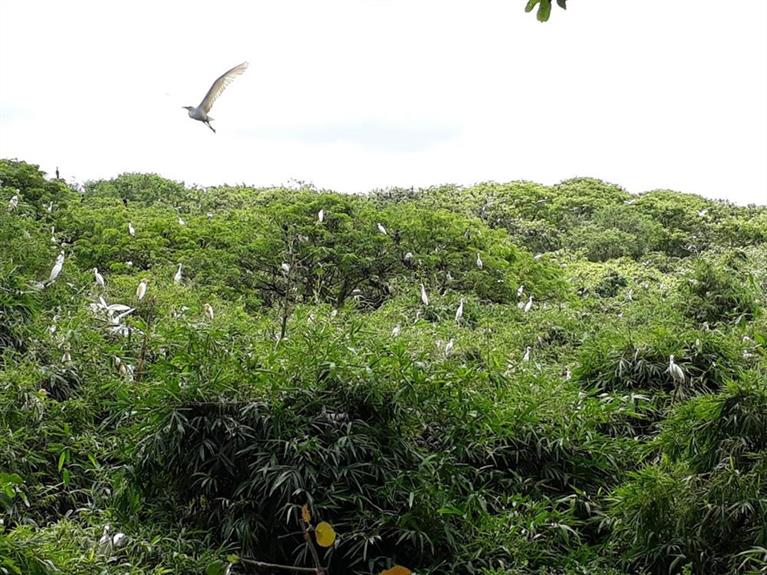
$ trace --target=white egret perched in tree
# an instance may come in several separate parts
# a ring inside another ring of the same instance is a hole
[[[477,255],[476,261],[476,265],[478,269],[483,269],[483,262],[479,253]]]
[[[178,217],[178,221],[179,225],[184,226],[186,225],[186,223],[184,219],[179,215]]]
[[[460,302],[455,315],[455,321],[459,323],[462,319],[464,310],[464,298],[460,298]]]
[[[318,219],[319,222],[322,223],[324,222],[324,209],[320,209],[317,215]]]
[[[116,357],[116,363],[119,374],[124,377],[129,381],[133,380],[134,367],[132,365],[124,363],[120,359]]]
[[[669,361],[669,365],[665,373],[669,373],[676,384],[683,384],[686,378],[684,372],[680,366],[675,363],[674,355],[670,355]]]
[[[232,68],[216,79],[201,102],[197,107],[187,106],[183,106],[188,112],[189,117],[195,120],[203,122],[206,125],[215,133],[217,131],[210,125],[210,121],[214,119],[208,115],[215,101],[232,81],[246,70],[248,66],[248,62],[244,62]]]
[[[423,283],[421,283],[420,286],[421,300],[424,305],[427,306],[429,305],[429,299]]]
[[[516,293],[518,298],[521,298],[524,292],[524,284],[521,284],[518,288]]]
[[[531,351],[531,347],[530,346],[526,346],[525,355],[524,353],[523,360],[525,362],[529,362],[530,358]]]
[[[131,237],[135,237],[135,229],[131,222],[129,222],[128,225],[128,232]]]
[[[391,332],[391,336],[393,337],[397,337],[400,335],[401,331],[401,326],[398,322],[394,327]]]
[[[53,207],[53,201],[52,201],[47,205],[46,210],[48,213],[52,213]]]
[[[57,243],[57,241],[55,235],[55,226],[51,226],[50,230],[51,232],[51,243]]]
[[[174,282],[175,284],[179,284],[181,283],[183,278],[182,273],[182,265],[183,264],[179,263],[178,268],[174,276]]]
[[[145,278],[140,281],[136,291],[136,298],[141,301],[145,296],[147,289],[147,284],[149,280]]]
[[[214,311],[212,306],[208,303],[204,303],[203,306],[203,311],[205,316],[208,320],[213,321],[214,317]]]
[[[19,198],[18,195],[13,195],[9,202],[9,211],[13,211],[17,209],[18,205]]]
[[[281,270],[286,274],[288,274],[290,271],[290,264],[286,263],[288,262],[283,262],[281,265]]]
[[[98,286],[103,287],[105,286],[105,281],[103,276],[99,273],[98,269],[94,266],[93,271],[96,283]]]
[[[64,251],[62,250],[57,257],[54,265],[50,273],[49,278],[46,285],[53,283],[59,275],[63,267],[65,257],[64,255]]]
[[[103,527],[102,535],[99,540],[98,547],[99,552],[105,554],[111,554],[112,546],[112,537],[109,535],[110,527],[108,524]],[[115,359],[119,362],[119,357]]]
[[[533,295],[531,294],[528,299],[527,303],[524,305],[523,310],[526,313],[530,311],[533,305]]]
[[[384,235],[388,235],[387,231],[383,224],[379,222],[378,221],[377,226],[378,231]]]
[[[450,354],[452,351],[454,347],[454,340],[451,338],[447,343],[445,346],[444,352],[446,356]]]
[[[407,252],[403,257],[403,261],[406,262],[412,262],[412,261],[414,258],[414,256],[412,252]]]

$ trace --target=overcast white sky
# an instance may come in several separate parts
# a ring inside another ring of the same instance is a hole
[[[150,171],[191,184],[247,183],[257,185],[281,184],[293,178],[340,191],[364,191],[378,187],[527,179],[549,184],[574,176],[593,176],[617,183],[633,192],[669,188],[745,203],[767,203],[767,0],[570,0],[567,13],[555,7],[546,25],[523,12],[524,0],[289,0],[253,2],[131,1],[127,2],[0,0],[0,157],[16,157],[80,180],[107,177],[130,171]],[[211,111],[218,134],[188,118],[181,105],[197,105],[215,77],[247,59],[251,68],[228,88]]]

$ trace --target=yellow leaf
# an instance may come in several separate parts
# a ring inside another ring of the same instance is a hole
[[[412,571],[409,569],[400,565],[396,565],[388,569],[381,572],[380,575],[411,575]]]
[[[318,524],[315,528],[316,539],[318,544],[323,547],[328,547],[332,546],[336,538],[336,534],[332,526],[328,523],[323,521]]]
[[[304,504],[302,507],[302,518],[305,523],[310,523],[311,519],[311,514],[309,510],[308,504]]]

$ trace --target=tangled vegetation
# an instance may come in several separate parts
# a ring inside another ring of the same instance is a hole
[[[291,572],[270,565],[297,566],[314,573],[472,574],[760,573],[767,568],[767,207],[739,207],[663,189],[633,196],[615,185],[583,177],[552,186],[523,182],[381,190],[357,197],[303,187],[256,189],[233,185],[202,189],[144,174],[126,174],[77,189],[23,161],[0,160],[0,574],[234,574]]]

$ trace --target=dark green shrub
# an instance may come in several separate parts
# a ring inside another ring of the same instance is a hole
[[[734,265],[724,265],[722,261],[718,265],[706,259],[700,259],[695,264],[692,271],[679,286],[680,308],[686,316],[699,323],[707,323],[712,326],[720,323],[751,319],[759,309],[755,291],[748,273],[740,271]]]

